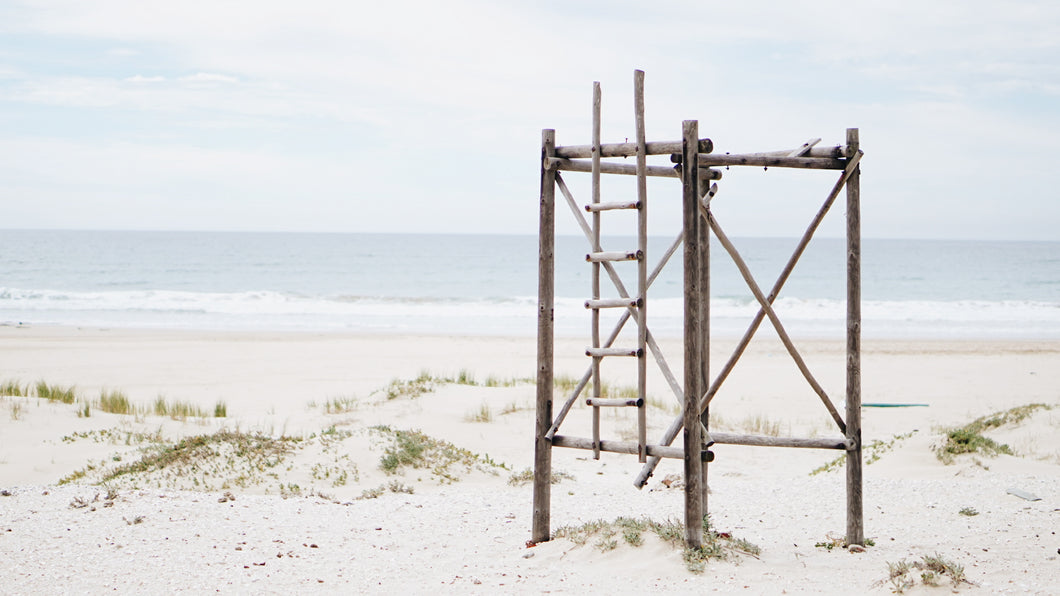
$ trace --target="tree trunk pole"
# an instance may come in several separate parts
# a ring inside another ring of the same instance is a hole
[[[702,547],[703,516],[702,501],[702,464],[701,460],[702,444],[699,403],[700,394],[700,334],[699,239],[699,211],[698,140],[698,121],[688,120],[683,122],[682,170],[684,249],[684,453],[686,545],[691,548]]]
[[[556,170],[546,167],[546,159],[555,154],[555,130],[545,129],[542,134],[540,194],[539,249],[539,292],[536,412],[532,537],[532,542],[544,542],[550,540],[551,443],[545,436],[552,424],[552,416],[554,373],[554,330],[555,190]]]
[[[861,374],[860,357],[861,329],[860,244],[860,164],[847,181],[847,363],[846,410],[846,436],[853,444],[853,448],[847,451],[846,463],[847,481],[847,525],[846,540],[848,544],[864,544],[861,409]],[[847,159],[853,158],[859,151],[858,128],[847,129]]]

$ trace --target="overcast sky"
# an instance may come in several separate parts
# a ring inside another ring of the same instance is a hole
[[[555,128],[559,144],[589,143],[592,81],[603,84],[605,143],[633,137],[633,69],[645,69],[648,140],[679,140],[682,120],[694,119],[720,152],[792,149],[813,136],[840,145],[847,127],[859,127],[863,150],[863,234],[876,237],[1060,240],[1060,3],[1053,0],[993,2],[964,0],[834,2],[574,1],[242,1],[2,0],[0,4],[0,228],[154,229],[384,232],[536,233],[541,128]],[[835,180],[836,173],[755,169],[727,172],[715,205],[731,235],[798,236]],[[680,229],[679,185],[661,180],[651,185],[651,229],[669,234]],[[636,192],[631,180],[609,182],[609,196]],[[580,201],[589,201],[584,181],[568,174]],[[840,207],[825,232],[841,234]],[[576,232],[570,217],[562,217],[561,232]]]

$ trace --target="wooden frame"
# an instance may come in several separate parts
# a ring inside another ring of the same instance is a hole
[[[542,131],[540,203],[537,392],[532,542],[550,540],[551,448],[560,447],[591,450],[596,458],[602,452],[637,454],[643,465],[633,484],[642,488],[661,458],[684,459],[686,545],[700,547],[707,502],[707,473],[714,454],[706,449],[713,444],[724,444],[845,450],[846,454],[847,543],[863,544],[860,364],[860,160],[862,156],[857,129],[847,129],[845,146],[818,148],[816,138],[791,151],[714,155],[712,141],[698,138],[698,121],[683,121],[681,141],[647,142],[644,130],[643,71],[634,71],[635,142],[605,145],[600,140],[600,85],[594,82],[592,145],[556,147],[554,130]],[[763,292],[709,207],[722,174],[712,166],[747,166],[837,170],[842,172],[768,294]],[[772,306],[827,212],[845,187],[846,191],[847,274],[846,409],[840,414],[806,365]],[[709,405],[765,319],[770,321],[788,352],[833,419],[843,436],[832,438],[772,437],[709,432]],[[558,187],[591,246],[592,296],[585,304],[592,312],[592,345],[585,350],[593,363],[557,413],[553,416],[555,260],[555,205]],[[761,307],[734,351],[713,381],[709,383],[709,353],[710,237],[712,233],[732,259]],[[648,327],[647,308],[649,287],[683,242],[684,284],[684,384],[675,378]],[[680,178],[682,186],[682,231],[649,275],[648,269],[646,213],[648,206],[646,178],[650,176]],[[648,444],[645,433],[646,363],[652,354],[666,382],[682,404],[682,414],[675,419],[658,444]],[[636,358],[638,373],[638,398],[617,399],[601,396],[600,359],[617,356]],[[638,210],[638,247],[624,251],[604,251],[600,244],[601,213],[619,209]],[[638,441],[613,441],[600,438],[599,407],[638,407]],[[561,424],[591,379],[592,395],[583,401],[593,410],[592,438],[558,435]],[[599,194],[602,174],[637,176],[637,199],[604,203]],[[579,208],[559,172],[589,172],[592,176],[592,203]],[[637,261],[638,280],[637,295],[630,296],[612,264],[623,260]],[[599,313],[603,307],[624,310],[607,340],[602,340]],[[612,347],[622,328],[632,318],[638,326],[638,347]],[[610,278],[621,298],[601,299],[600,284],[602,272]],[[646,156],[670,154],[675,167],[647,166]],[[602,161],[609,157],[636,157],[636,165]],[[682,446],[669,447],[683,428]]]

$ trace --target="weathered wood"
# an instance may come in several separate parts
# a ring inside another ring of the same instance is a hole
[[[562,435],[555,435],[552,442],[553,446],[558,447],[590,450],[594,448],[592,439]],[[627,454],[637,454],[639,449],[638,443],[631,441],[623,441],[601,440],[599,444],[600,451]],[[646,450],[650,456],[659,458],[684,459],[684,452],[681,448],[655,445],[647,445]],[[711,451],[700,451],[698,455],[699,459],[713,459],[714,455]]]
[[[808,141],[796,149],[787,154],[786,157],[802,157],[807,155],[815,145],[822,140],[819,138],[815,138]]]
[[[601,157],[600,153],[601,135],[601,105],[602,95],[600,83],[594,81],[593,90],[592,121],[591,186],[591,201],[593,205],[599,205],[601,201]],[[594,256],[601,254],[601,216],[599,211],[593,211],[592,216],[592,248]],[[600,299],[600,260],[588,255],[586,259],[592,263],[591,279],[592,300]],[[594,442],[593,458],[598,460],[600,455],[599,447],[601,425],[599,408],[593,408],[591,416],[592,422],[592,435]],[[592,362],[593,372],[593,398],[599,398],[602,392],[601,361],[599,357],[594,357]],[[600,348],[600,312],[594,309],[591,315],[591,331],[592,345],[594,349]]]
[[[762,292],[746,264],[739,253],[718,224],[712,212],[706,209],[707,220],[719,241],[729,254],[741,275],[771,322],[781,341],[796,364],[805,379],[815,391],[841,431],[845,432],[845,422],[839,414],[829,398],[808,368],[774,311],[771,304]]]
[[[637,142],[627,143],[607,144],[601,145],[601,156],[605,158],[618,157],[632,157],[638,153]],[[683,141],[672,141],[670,142],[646,142],[646,155],[663,155],[681,152]],[[592,157],[592,145],[580,145],[576,146],[561,146],[556,148],[556,156],[569,159],[588,158]],[[709,154],[713,149],[713,142],[709,139],[700,139],[697,146],[699,154]]]
[[[846,170],[840,176],[820,209],[810,223],[768,296],[770,304],[776,299],[821,223],[857,166],[863,153],[858,152],[851,159]],[[729,359],[707,391],[701,402],[701,408],[706,408],[733,369],[765,317],[765,310],[760,308]],[[634,486],[642,489],[660,461],[649,459],[635,478]],[[669,446],[683,427],[683,415],[677,415],[659,443]]]
[[[738,154],[702,154],[699,160],[700,167],[724,166],[750,166],[807,169],[822,169],[841,170],[845,168],[845,161],[837,158],[796,157],[779,156]]]
[[[852,445],[845,437],[831,438],[811,438],[777,437],[758,435],[751,435],[715,432],[710,434],[716,444],[776,447],[848,450]]]
[[[554,271],[555,249],[555,171],[542,166],[540,178],[538,335],[534,475],[532,532],[531,541],[542,542],[550,540],[551,449],[552,443],[544,436],[551,426],[554,376],[554,314],[555,280]],[[555,152],[555,130],[542,130],[542,163]]]
[[[575,160],[560,158],[550,158],[545,161],[546,167],[563,171],[592,172],[592,163],[587,160]],[[635,164],[629,164],[610,162],[600,162],[601,173],[636,176],[637,172]],[[680,178],[679,167],[652,166],[648,165],[646,171],[646,176],[653,177]],[[699,169],[701,178],[713,180],[720,180],[723,176],[722,171],[703,167]]]
[[[697,454],[702,450],[699,404],[699,379],[698,360],[700,356],[699,343],[699,299],[698,260],[700,251],[698,230],[699,218],[699,201],[698,152],[694,150],[698,137],[698,121],[687,120],[683,122],[682,168],[682,191],[684,247],[684,418],[684,439],[685,513],[686,545],[691,548],[702,547],[703,516],[702,503],[702,468],[700,459]]]
[[[644,253],[639,250],[635,252],[627,251],[610,251],[596,252],[586,255],[585,260],[592,263],[642,260]]]
[[[639,204],[646,207],[638,210],[638,275],[638,292],[639,308],[637,313],[638,321],[638,395],[640,401],[638,415],[638,441],[639,445],[638,458],[641,463],[646,462],[647,428],[645,402],[646,398],[647,360],[644,347],[647,341],[647,282],[648,274],[646,257],[648,248],[647,207],[647,161],[644,91],[644,70],[634,70],[634,104],[637,151],[636,157],[637,177],[637,199]]]
[[[711,294],[710,277],[710,227],[702,220],[702,211],[700,211],[700,218],[697,223],[699,252],[698,264],[699,292],[699,313],[697,319],[699,328],[697,332],[700,338],[698,362],[697,403],[700,395],[709,384],[710,324],[710,298]],[[703,461],[701,475],[701,505],[704,516],[708,515],[709,509],[709,463]],[[703,410],[699,414],[704,442],[709,435],[709,411]],[[708,202],[716,195],[718,184],[712,184],[700,200]],[[713,437],[708,440],[713,443]]]
[[[596,358],[618,356],[619,357],[638,357],[642,352],[642,350],[638,348],[586,348],[585,355]]]
[[[580,211],[574,198],[561,175],[557,172],[555,178],[555,185],[560,191],[585,237],[591,242],[592,232],[588,224]],[[575,401],[591,378],[592,367],[590,365],[578,386],[561,407],[546,436],[550,440],[554,437]],[[648,283],[649,289],[683,241],[683,233],[679,233],[649,276]],[[629,318],[635,314],[635,309],[631,308],[622,313],[604,347],[610,347],[617,338]],[[609,275],[620,296],[629,299],[629,294],[617,273],[609,262],[602,265]],[[653,352],[669,383],[674,386],[675,382],[662,354],[649,333],[649,345],[653,345]]]
[[[845,185],[860,159],[860,154],[856,154],[848,164],[847,168],[835,184],[819,210],[804,232],[792,254],[767,297],[768,302],[772,304],[780,293],[821,223]],[[706,408],[730,373],[750,342],[766,315],[765,310],[760,308],[729,359],[718,376],[710,386],[700,407]]]
[[[622,298],[618,299],[601,299],[587,300],[584,304],[586,309],[615,308],[636,308],[640,301],[638,300],[627,298]]]
[[[640,209],[643,204],[639,201],[634,200],[632,201],[622,201],[610,202],[587,205],[585,207],[585,211],[592,213],[613,210],[621,210]]]
[[[861,371],[860,360],[861,326],[860,237],[860,166],[856,166],[847,185],[847,364],[846,403],[846,436],[853,444],[846,457],[847,519],[846,540],[848,544],[864,544],[861,408]],[[860,153],[858,128],[847,129],[846,142],[852,156]]]
[[[590,406],[599,407],[641,407],[644,403],[644,399],[640,398],[614,398],[592,397],[586,399],[586,404]]]

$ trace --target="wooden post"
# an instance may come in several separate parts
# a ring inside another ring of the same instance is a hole
[[[599,205],[601,188],[600,155],[601,133],[601,86],[599,82],[594,82],[593,87],[592,124],[592,147],[591,200],[593,205]],[[592,251],[598,254],[602,252],[601,241],[601,216],[598,211],[592,213]],[[600,456],[599,444],[600,440],[600,411],[598,407],[592,407],[592,433],[594,444],[593,457],[598,460]],[[601,357],[594,355],[592,360],[593,374],[593,384],[592,397],[601,398],[602,387],[601,374]],[[594,308],[591,313],[591,339],[593,348],[600,348],[600,311]],[[593,300],[600,300],[600,261],[593,261],[591,268],[591,287]]]
[[[699,364],[697,368],[700,374],[697,390],[697,401],[701,400],[703,394],[709,386],[710,306],[710,228],[701,215],[697,218],[698,238],[699,313],[698,321],[700,342],[699,347]],[[701,506],[704,517],[708,512],[708,471],[709,463],[705,458],[702,463],[701,482]],[[700,418],[704,430],[709,430],[709,404],[701,411]],[[705,187],[699,192],[706,192]]]
[[[700,294],[698,260],[700,251],[698,225],[700,220],[699,206],[698,145],[698,121],[686,120],[683,124],[682,163],[684,254],[684,442],[685,508],[686,545],[690,548],[702,547],[703,516],[702,505],[702,470],[701,455],[702,447],[699,402],[700,393],[699,388],[700,328],[698,319],[700,314]]]
[[[555,130],[545,129],[542,134],[540,193],[539,250],[539,294],[535,449],[532,534],[531,540],[536,543],[550,540],[551,443],[546,436],[552,424],[552,411],[554,375],[554,312],[555,208],[555,190],[556,170],[546,167],[546,159],[555,154]]]
[[[846,462],[847,482],[847,523],[846,540],[848,544],[864,544],[861,412],[860,336],[861,315],[860,260],[860,164],[849,177],[846,187],[847,191],[847,373],[846,396],[846,436],[853,445],[847,452]],[[852,128],[846,130],[847,159],[855,157],[859,151],[858,129]]]
[[[638,347],[640,351],[638,358],[638,394],[641,404],[638,408],[638,443],[640,447],[638,455],[640,463],[647,462],[647,437],[646,406],[647,392],[646,388],[647,370],[647,297],[647,239],[648,235],[647,220],[647,189],[646,172],[647,168],[644,90],[644,70],[634,70],[635,131],[638,150],[636,158],[637,173],[638,227],[638,252],[640,256],[638,263],[638,295],[639,300],[638,319]]]

